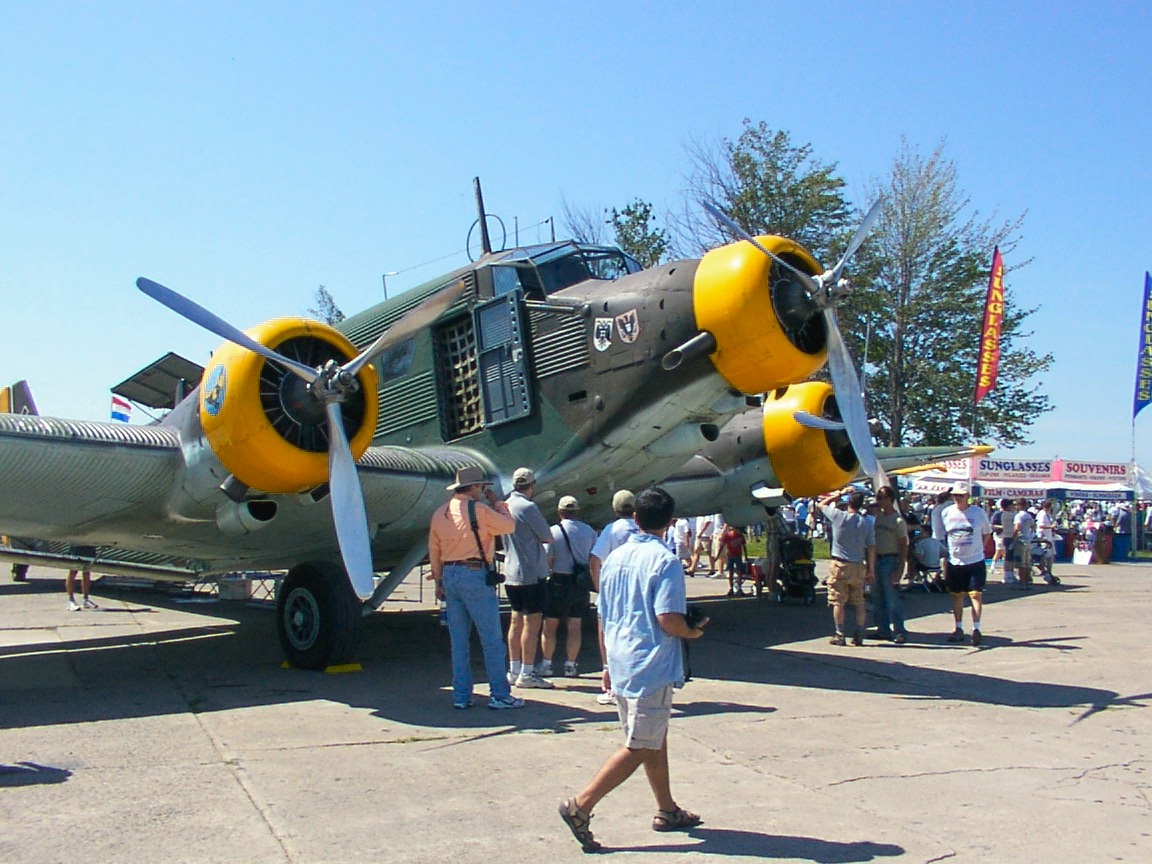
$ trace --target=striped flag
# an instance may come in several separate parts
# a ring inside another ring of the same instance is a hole
[[[974,402],[976,404],[995,387],[1000,355],[999,341],[1004,310],[1003,262],[998,247],[995,247],[986,301],[984,318],[981,335]]]
[[[1133,414],[1133,421],[1142,409],[1152,402],[1152,276],[1146,270],[1142,310]]]
[[[130,422],[131,412],[131,403],[117,395],[113,394],[111,405],[111,419],[115,421],[126,423]]]

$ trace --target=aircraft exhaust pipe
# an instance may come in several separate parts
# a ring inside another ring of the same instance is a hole
[[[702,331],[678,347],[668,352],[662,359],[662,366],[665,371],[673,371],[685,362],[702,354],[710,354],[715,352],[717,346],[715,338],[710,331]]]
[[[234,536],[238,536],[253,533],[267,526],[275,517],[278,511],[277,502],[266,499],[252,499],[240,503],[228,502],[220,505],[217,509],[217,525],[223,533]]]

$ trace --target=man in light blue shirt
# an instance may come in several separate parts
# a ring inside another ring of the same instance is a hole
[[[600,608],[608,663],[617,697],[617,710],[625,736],[624,745],[607,759],[590,783],[576,796],[561,802],[558,812],[587,853],[601,849],[589,827],[592,810],[601,799],[643,766],[658,807],[651,826],[656,831],[686,830],[701,823],[700,817],[679,807],[671,795],[666,737],[671,711],[673,688],[684,681],[682,640],[700,638],[708,619],[693,628],[686,620],[685,576],[681,563],[661,540],[673,518],[675,502],[667,492],[655,486],[636,497],[635,517],[640,530],[606,559],[600,574]]]

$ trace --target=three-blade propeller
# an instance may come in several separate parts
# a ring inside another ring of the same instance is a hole
[[[826,325],[829,370],[843,422],[830,421],[799,411],[794,418],[803,425],[821,429],[842,429],[846,432],[864,473],[873,478],[877,488],[888,483],[888,478],[877,458],[868,423],[863,394],[853,361],[842,338],[835,310],[836,302],[850,291],[847,281],[841,279],[844,267],[863,242],[880,212],[882,200],[877,200],[865,216],[841,258],[832,268],[817,276],[805,273],[770,251],[713,204],[704,201],[704,209],[733,235],[749,242],[775,262],[799,278],[812,299],[821,309]]]
[[[363,493],[343,422],[341,404],[347,395],[360,387],[356,374],[383,351],[411,337],[459,299],[466,287],[463,282],[435,294],[408,312],[355,358],[341,365],[334,361],[312,368],[282,355],[262,344],[193,301],[166,287],[146,278],[139,278],[136,284],[141,291],[184,317],[217,335],[266,358],[306,381],[310,395],[324,405],[327,418],[330,498],[338,544],[348,577],[357,595],[363,600],[373,595],[374,585],[370,539]]]

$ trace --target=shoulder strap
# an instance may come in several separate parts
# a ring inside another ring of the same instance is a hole
[[[481,561],[487,566],[488,562],[484,553],[483,547],[478,530],[478,523],[475,510],[475,500],[470,499],[468,502],[468,512],[471,529],[475,537],[479,552]]]
[[[578,563],[571,545],[570,540],[564,528],[561,520],[558,524],[563,536],[569,552],[574,564]]]

